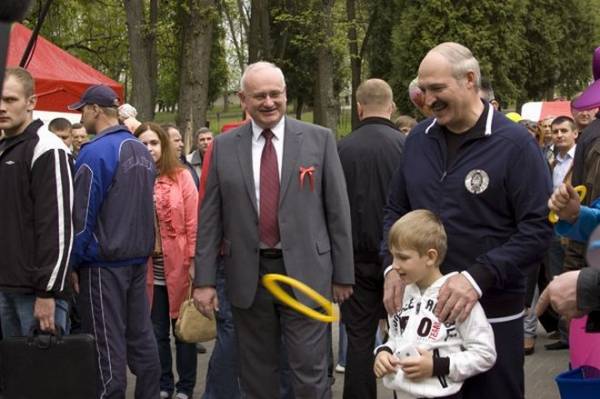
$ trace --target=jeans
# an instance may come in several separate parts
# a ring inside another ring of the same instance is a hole
[[[210,358],[206,377],[206,386],[202,399],[237,399],[241,397],[238,370],[238,363],[237,344],[231,309],[231,306],[226,296],[225,287],[225,274],[222,261],[220,258],[217,273],[216,286],[219,305],[219,310],[216,314],[217,330],[217,335],[213,351]]]
[[[5,337],[26,336],[30,335],[32,327],[39,325],[33,315],[36,296],[31,294],[0,292],[0,321],[4,338]],[[64,333],[69,333],[66,329],[68,314],[68,303],[62,299],[55,300],[55,325],[61,328]]]
[[[535,338],[537,335],[537,328],[538,320],[537,316],[535,312],[535,308],[539,298],[539,290],[536,284],[533,300],[531,306],[529,310],[529,314],[525,316],[524,321],[524,337],[529,338]]]
[[[346,365],[347,343],[347,337],[345,324],[341,322],[339,324],[339,331],[338,354],[338,359],[337,364],[343,367],[347,366]]]
[[[160,390],[172,394],[175,386],[176,391],[188,395],[191,399],[196,382],[197,360],[197,356],[195,344],[185,343],[175,337],[176,355],[176,367],[179,380],[174,387],[174,377],[172,369],[171,338],[171,330],[174,330],[176,319],[171,319],[169,315],[169,302],[166,286],[155,285],[154,290],[151,317],[158,348],[161,367]]]

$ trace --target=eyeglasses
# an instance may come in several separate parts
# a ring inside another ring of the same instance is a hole
[[[248,95],[252,98],[257,101],[265,101],[268,97],[272,99],[273,100],[278,100],[282,98],[286,92],[282,91],[271,91],[269,92],[261,92]]]

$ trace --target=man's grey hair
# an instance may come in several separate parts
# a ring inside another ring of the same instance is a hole
[[[245,92],[246,90],[245,83],[247,75],[250,72],[258,71],[264,69],[272,69],[276,71],[280,75],[282,83],[284,88],[286,87],[285,78],[283,73],[281,69],[274,64],[269,62],[263,61],[258,61],[258,62],[248,65],[245,70],[240,80],[240,91]]]
[[[473,72],[475,76],[475,80],[476,88],[479,89],[481,85],[481,75],[479,63],[468,48],[458,43],[452,42],[445,42],[433,48],[431,51],[440,54],[449,62],[452,67],[453,75],[457,80],[465,77],[468,72]]]

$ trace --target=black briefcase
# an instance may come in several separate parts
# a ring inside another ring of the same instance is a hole
[[[97,397],[97,356],[94,337],[88,334],[80,334],[65,336],[59,333],[55,335],[40,333],[36,329],[27,337],[12,337],[0,341],[0,399],[93,399]]]

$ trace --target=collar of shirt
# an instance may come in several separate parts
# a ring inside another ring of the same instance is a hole
[[[573,159],[575,154],[576,145],[573,145],[571,149],[568,151],[564,157],[559,153],[557,153],[556,158],[557,162],[562,163]]]
[[[283,117],[274,127],[270,129],[274,135],[275,140],[283,143],[285,124],[285,117]],[[262,133],[264,129],[256,124],[254,120],[252,120],[252,128],[253,142],[257,142],[262,139],[263,141]]]

